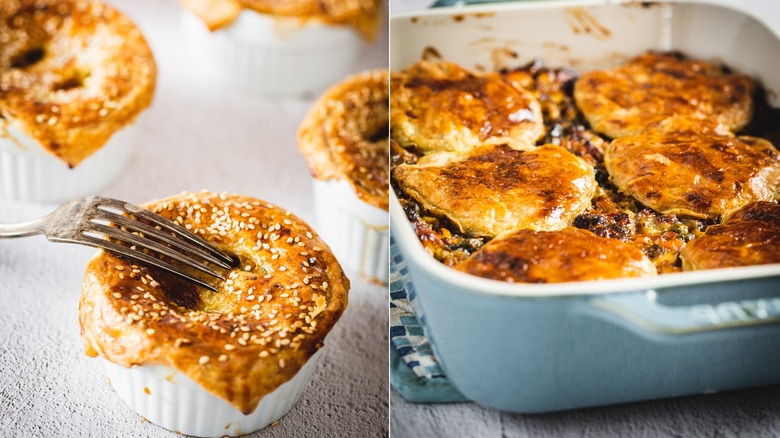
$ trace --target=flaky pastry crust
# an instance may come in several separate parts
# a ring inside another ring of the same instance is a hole
[[[415,164],[402,164],[396,167],[393,175],[400,188],[427,210],[447,218],[465,235],[494,237],[502,233],[528,228],[535,230],[556,230],[566,228],[576,216],[588,209],[597,187],[593,168],[583,160],[558,146],[544,145],[530,151],[518,151],[505,146],[485,146],[464,154],[443,153],[426,155]]]
[[[722,224],[710,226],[705,235],[688,243],[680,252],[684,270],[714,269],[765,264],[780,263],[780,204],[763,201],[749,204],[735,212]]]
[[[734,211],[751,202],[771,200],[780,186],[780,153],[765,139],[743,136],[739,137],[704,134],[697,135],[668,133],[661,135],[646,135],[619,138],[611,142],[604,157],[604,163],[614,184],[623,192],[629,194],[645,205],[659,212],[679,214],[700,218],[717,219]]]
[[[171,367],[185,374],[208,391],[246,414],[252,412],[263,397],[294,376],[310,357],[323,345],[324,339],[346,308],[349,282],[329,248],[303,221],[283,209],[253,198],[202,192],[194,194],[184,194],[146,204],[146,208],[180,224],[240,261],[236,268],[227,273],[226,281],[215,280],[216,293],[195,286],[161,271],[140,266],[109,253],[100,252],[87,266],[79,311],[81,330],[87,356],[98,356],[122,366],[159,365]]]
[[[436,62],[421,61],[393,75],[391,79],[391,127],[393,138],[406,148],[413,148],[422,153],[459,151],[463,152],[479,146],[507,144],[514,149],[531,150],[544,133],[543,120],[540,103],[529,91],[516,87],[497,73],[475,74],[451,62],[440,61]]]
[[[522,230],[494,239],[464,261],[454,267],[455,269],[477,276],[508,282],[545,283],[598,280],[627,277],[644,277],[656,275],[656,268],[640,249],[619,240],[599,237],[589,231],[573,228],[547,232],[543,231]]]
[[[736,132],[747,124],[752,116],[753,108],[752,94],[756,84],[747,76],[725,72],[719,67],[707,62],[683,59],[672,54],[646,53],[635,58],[628,63],[611,69],[594,71],[583,74],[575,83],[574,92],[576,103],[594,130],[613,138],[637,135],[643,132],[647,126],[669,118],[680,117],[714,120],[728,131]]]
[[[388,126],[388,70],[374,70],[352,76],[332,87],[312,106],[301,125],[298,135],[298,148],[305,156],[312,175],[319,180],[343,179],[349,181],[360,199],[378,208],[388,210],[388,159],[389,149]]]
[[[75,0],[8,0],[0,3],[0,117],[40,143],[43,148],[73,167],[103,146],[115,132],[132,122],[151,102],[156,80],[156,65],[151,51],[139,29],[126,17],[108,5],[93,1]]]
[[[198,16],[211,31],[224,27],[235,21],[242,10],[247,9],[261,13],[279,16],[306,19],[316,19],[332,25],[346,25],[354,27],[363,38],[372,42],[377,36],[380,24],[381,10],[381,0],[180,0],[183,6]]]

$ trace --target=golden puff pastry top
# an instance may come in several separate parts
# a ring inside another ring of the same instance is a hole
[[[330,250],[308,225],[288,211],[254,198],[202,192],[180,195],[146,204],[146,208],[178,223],[238,260],[238,266],[226,274],[226,281],[213,280],[218,292],[202,289],[159,270],[137,265],[107,252],[101,252],[88,263],[79,310],[81,330],[87,353],[126,367],[137,365],[161,365],[173,368],[185,374],[208,391],[246,414],[252,412],[263,397],[291,378],[323,344],[324,339],[346,308],[349,282]]]
[[[575,83],[574,94],[576,103],[594,130],[613,138],[642,134],[647,125],[669,118],[682,117],[710,119],[723,126],[724,130],[735,132],[745,126],[752,116],[753,108],[752,94],[755,86],[752,80],[746,76],[727,72],[716,66],[707,62],[683,59],[672,54],[646,53],[635,58],[628,63],[611,69],[594,71],[583,74]]]
[[[428,211],[448,219],[462,232],[470,236],[494,237],[502,233],[528,228],[534,230],[555,230],[567,227],[575,217],[588,209],[597,187],[593,168],[580,158],[558,146],[544,145],[530,151],[518,151],[505,146],[485,146],[464,154],[431,154],[420,159],[417,164],[400,164],[393,172],[400,188]]]
[[[389,186],[388,171],[389,144],[388,127],[388,70],[380,69],[354,75],[333,86],[311,107],[299,129],[298,136],[298,148],[306,158],[309,169],[314,177],[321,180],[347,180],[353,187],[358,197],[369,204],[388,211],[388,190]]]
[[[476,75],[453,63],[442,61],[435,62],[421,61],[398,73],[394,73],[391,79],[391,129],[393,138],[406,148],[412,148],[422,153],[457,151],[467,151],[478,146],[507,144],[514,149],[529,151],[544,134],[543,121],[540,104],[531,92],[521,88],[517,88],[497,73]]]
[[[249,9],[261,13],[285,17],[291,17],[303,19],[316,19],[328,24],[353,26],[367,41],[372,41],[376,38],[380,25],[382,0],[180,0],[183,6],[195,14],[204,21],[208,28],[213,31],[228,25],[235,21],[243,9]]]
[[[598,280],[627,277],[644,277],[656,275],[656,268],[640,249],[615,239],[599,237],[589,231],[572,228],[547,232],[543,231],[522,230],[494,239],[464,261],[455,266],[455,269],[477,276],[508,282],[541,283]]]
[[[780,263],[780,207],[777,203],[764,201],[749,204],[736,211],[723,224],[710,226],[706,231],[705,235],[686,244],[679,254],[685,270],[713,269],[764,264]]]
[[[151,103],[156,81],[156,65],[151,51],[139,29],[126,17],[111,7],[100,2],[80,0],[4,0],[0,5],[0,115],[5,123],[11,124],[40,143],[43,148],[73,167],[104,145],[115,132],[132,123],[138,114]]]
[[[664,214],[671,213],[706,219],[717,219],[734,211],[751,202],[771,200],[780,186],[780,153],[766,140],[754,137],[738,137],[707,134],[670,134],[644,135],[613,140],[606,150],[604,162],[612,181],[621,191],[634,197],[644,205]]]

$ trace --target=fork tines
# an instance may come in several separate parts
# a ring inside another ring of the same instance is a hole
[[[148,254],[146,250],[159,254],[205,274],[224,280],[224,276],[206,264],[210,263],[224,269],[230,269],[234,264],[234,260],[221,252],[204,240],[175,223],[140,207],[113,199],[93,197],[93,201],[85,216],[88,221],[81,233],[87,243],[147,264],[155,266],[210,290],[217,291],[214,287],[184,269],[158,257]]]

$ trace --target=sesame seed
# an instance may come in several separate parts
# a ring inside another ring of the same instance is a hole
[[[116,266],[115,265],[115,269],[119,271],[123,271],[124,269],[124,267],[120,265]]]
[[[228,356],[224,354],[223,354],[219,356],[218,360],[221,362],[226,362],[228,360]]]
[[[262,351],[259,353],[259,357],[262,358],[268,357],[269,355],[268,351]]]
[[[224,347],[225,350],[230,351],[235,350],[236,348],[234,345],[230,344],[226,344]]]
[[[149,335],[154,335],[156,331],[152,328],[148,328],[147,330],[146,328],[146,333]]]
[[[279,359],[279,366],[280,368],[284,368],[285,367],[285,363],[284,359]]]
[[[199,362],[202,366],[203,365],[207,364],[210,360],[209,356],[205,356],[205,355],[200,357]]]
[[[117,292],[113,294],[114,297],[118,299],[122,297],[122,294]]]

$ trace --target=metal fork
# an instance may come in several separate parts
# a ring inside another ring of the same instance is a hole
[[[0,238],[21,237],[44,234],[49,241],[80,244],[100,248],[147,265],[155,266],[179,277],[216,292],[214,287],[178,266],[149,254],[143,250],[151,251],[174,260],[193,269],[223,280],[224,276],[206,263],[229,270],[235,264],[232,259],[181,226],[145,209],[122,201],[102,197],[90,196],[68,201],[49,215],[29,222],[12,225],[0,225]]]

